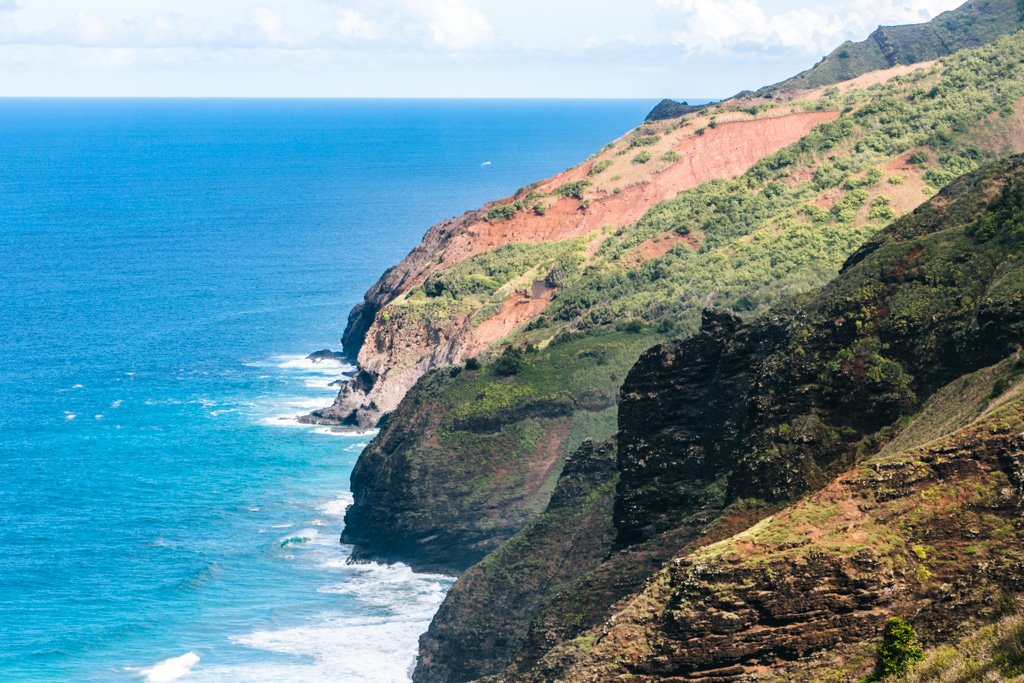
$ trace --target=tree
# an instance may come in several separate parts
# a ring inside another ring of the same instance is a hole
[[[518,374],[522,368],[524,360],[524,355],[522,350],[516,347],[510,347],[506,348],[502,354],[495,362],[493,366],[495,373],[501,376],[510,376]]]

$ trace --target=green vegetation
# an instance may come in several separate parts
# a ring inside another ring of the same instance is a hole
[[[676,152],[671,150],[663,154],[660,158],[662,161],[668,163],[674,163],[680,160],[681,156]]]
[[[631,163],[639,165],[648,163],[653,157],[649,151],[644,150],[638,153],[632,158]]]
[[[492,222],[499,222],[509,220],[515,216],[519,212],[519,207],[515,204],[508,204],[492,207],[487,214],[487,219]]]
[[[977,681],[1019,681],[1024,674],[1024,614],[1018,609],[1014,609],[988,625],[969,631],[969,635],[958,642],[925,651],[923,660],[911,669],[903,679],[907,683],[973,683]]]
[[[579,180],[566,183],[554,189],[553,194],[559,197],[569,197],[579,200],[583,199],[585,189],[590,185],[590,181],[586,180]]]
[[[661,139],[661,137],[657,135],[642,135],[633,138],[630,143],[629,148],[635,148],[656,145]]]
[[[613,161],[607,159],[598,162],[593,165],[588,172],[589,177],[595,176],[603,172],[609,168],[613,165]]]
[[[923,649],[916,644],[916,635],[911,625],[899,617],[893,617],[888,620],[884,629],[881,643],[878,649],[878,659],[876,672],[872,675],[862,679],[862,683],[872,683],[895,677],[904,676],[913,666],[924,658]]]
[[[489,302],[497,304],[509,295],[506,285],[533,274],[535,279],[544,278],[546,274],[557,271],[561,277],[569,277],[582,259],[581,254],[585,241],[578,239],[557,243],[509,243],[461,262],[450,268],[433,274],[426,279],[421,287],[415,290],[393,309],[406,311],[421,310],[427,316],[436,311],[466,310],[469,306]],[[530,282],[523,281],[522,288],[529,288]]]
[[[504,351],[493,364],[493,370],[498,376],[507,377],[515,375],[519,373],[523,366],[524,354],[522,350],[517,347],[509,346]]]
[[[1024,46],[1024,36],[1012,36],[989,46],[951,56],[941,65],[840,97],[846,112],[835,121],[818,127],[801,141],[761,161],[739,179],[712,181],[652,207],[638,223],[619,230],[601,246],[596,257],[560,288],[542,323],[549,337],[563,329],[592,330],[638,317],[667,335],[692,332],[700,309],[709,302],[753,318],[786,296],[809,290],[829,278],[856,247],[897,215],[887,194],[894,185],[880,182],[884,162],[915,150],[918,164],[929,170],[973,168],[1003,151],[983,146],[988,136],[995,140],[1013,125],[1008,113],[1024,94],[1024,66],[1017,57]],[[657,236],[670,233],[691,236],[700,247],[679,246],[637,268],[629,259],[632,249]],[[539,342],[546,337],[538,332],[532,338]],[[793,181],[811,174],[810,180]]]

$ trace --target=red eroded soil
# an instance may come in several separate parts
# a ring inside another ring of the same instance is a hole
[[[497,313],[481,323],[474,330],[467,354],[474,355],[484,350],[542,312],[551,301],[554,293],[554,289],[548,289],[541,297],[533,298],[516,293],[509,297],[502,305]]]
[[[570,198],[562,199],[549,207],[544,216],[522,211],[510,220],[496,223],[485,221],[475,222],[462,232],[453,236],[446,246],[441,265],[448,266],[501,245],[514,242],[558,241],[587,234],[606,225],[621,226],[635,222],[653,205],[709,180],[735,177],[745,172],[759,160],[795,142],[810,132],[814,126],[833,120],[839,115],[834,112],[813,112],[773,118],[722,124],[702,135],[683,138],[674,148],[682,159],[661,172],[652,174],[647,182],[625,188],[619,193],[593,199],[586,210],[581,210],[579,202]],[[540,186],[540,190],[547,190],[566,182],[586,177],[586,165],[554,177]]]
[[[643,243],[632,249],[627,255],[624,260],[638,265],[650,260],[664,256],[676,245],[684,243],[695,249],[699,246],[698,242],[692,237],[688,235],[669,234],[660,236],[657,241],[653,239]]]

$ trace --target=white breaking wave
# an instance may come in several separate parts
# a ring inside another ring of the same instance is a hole
[[[183,655],[165,660],[149,668],[140,671],[146,683],[169,683],[177,680],[188,674],[200,661],[200,657],[194,652],[189,652]]]
[[[306,373],[321,375],[339,375],[355,370],[355,366],[334,358],[324,358],[313,360],[304,355],[276,355],[271,357],[269,362],[261,361],[249,362],[245,365],[251,368],[280,368],[284,370],[297,370]]]
[[[416,574],[405,565],[342,565],[337,566],[347,578],[344,583],[323,588],[321,592],[354,595],[361,601],[383,608],[383,616],[346,616],[342,614],[325,614],[313,623],[291,628],[260,630],[229,638],[232,642],[257,650],[295,657],[298,661],[291,663],[272,662],[217,666],[193,674],[189,680],[204,683],[235,681],[255,683],[404,683],[410,680],[419,636],[426,630],[453,579],[438,575]]]
[[[318,506],[318,510],[325,515],[333,517],[344,517],[347,507],[353,503],[353,497],[351,493],[345,493],[340,495],[335,499]]]

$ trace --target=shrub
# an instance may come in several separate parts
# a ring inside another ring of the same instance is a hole
[[[632,164],[643,164],[647,163],[651,160],[652,156],[649,152],[645,150],[640,152],[632,158]]]
[[[629,146],[631,148],[635,148],[655,145],[661,140],[660,136],[654,135],[649,135],[645,136],[640,136],[633,138]]]
[[[668,151],[661,156],[661,161],[669,163],[674,163],[678,161],[681,157],[677,152],[673,151]]]
[[[494,362],[493,367],[495,373],[500,376],[512,376],[517,374],[521,371],[524,360],[524,354],[522,350],[517,347],[510,346],[506,348],[500,357]]]
[[[514,204],[507,204],[505,205],[495,206],[488,211],[487,216],[487,220],[493,222],[499,222],[509,220],[515,216],[518,212],[519,207]]]
[[[695,134],[699,136],[703,136],[706,132],[706,128],[700,128],[695,131]]]
[[[554,189],[553,194],[560,197],[570,197],[579,200],[583,199],[585,189],[590,185],[590,181],[586,180],[579,180],[566,183]]]
[[[596,163],[592,166],[588,172],[588,176],[594,176],[599,174],[603,172],[613,165],[613,162],[610,160],[603,160]]]
[[[465,363],[465,370],[470,371],[476,371],[480,369],[481,365],[477,358],[473,357],[466,360]]]
[[[914,165],[921,165],[929,162],[930,157],[927,152],[922,151],[918,151],[911,154],[908,158],[907,163]]]
[[[880,681],[887,678],[906,675],[912,666],[924,658],[923,650],[915,644],[916,635],[911,625],[899,617],[893,617],[888,620],[884,629],[882,641],[878,649],[878,659],[875,673],[863,680],[867,682]]]
[[[546,208],[544,204],[540,202],[534,205],[533,210],[536,215],[540,216],[544,216],[546,213]]]
[[[1010,386],[1009,380],[1005,378],[1000,378],[994,383],[990,398],[992,399],[996,399],[1007,391]]]

